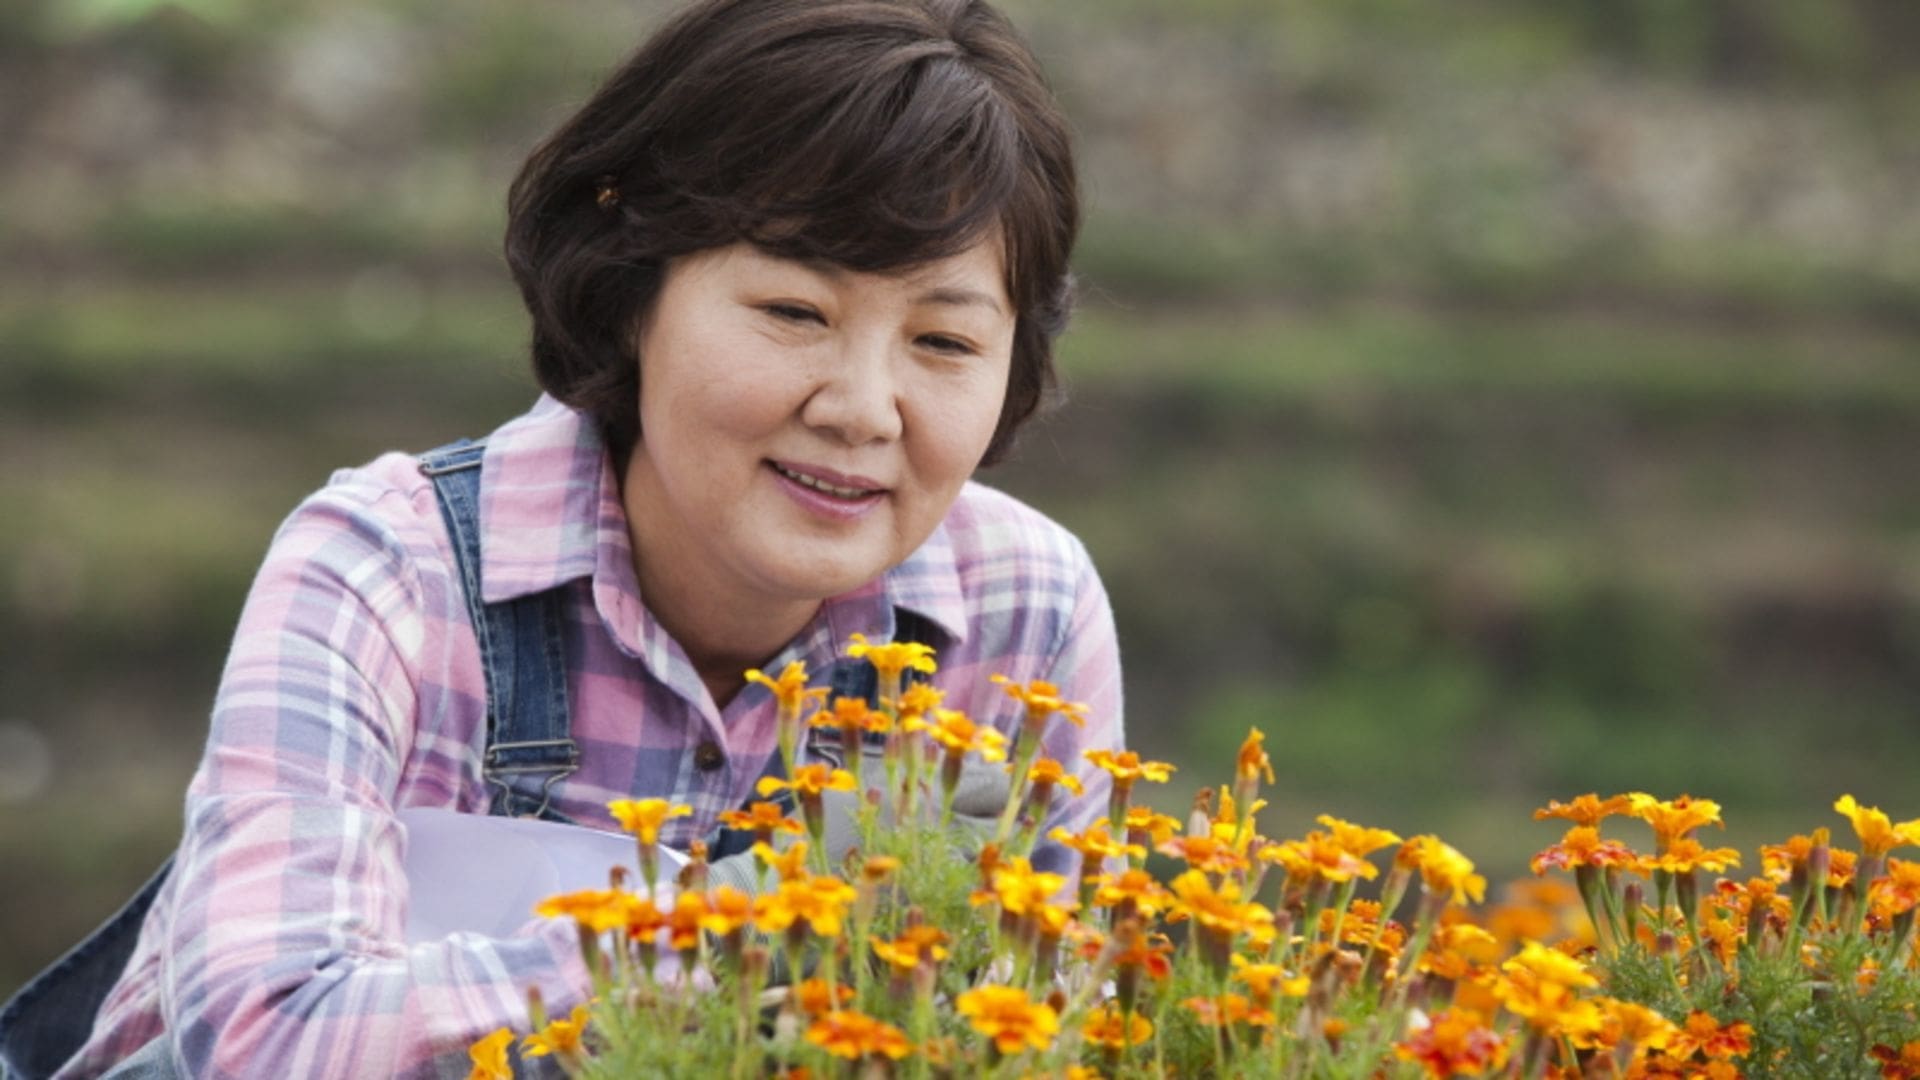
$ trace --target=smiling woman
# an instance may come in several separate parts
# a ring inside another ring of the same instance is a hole
[[[810,668],[852,699],[876,695],[868,662],[840,655],[847,640],[937,647],[933,699],[1015,735],[1022,712],[988,674],[1086,704],[1087,724],[1054,726],[1042,751],[1078,774],[1058,788],[1042,828],[1083,829],[1105,810],[1109,778],[1082,754],[1121,748],[1121,677],[1108,599],[1079,541],[1037,512],[970,479],[1004,454],[1053,386],[1052,346],[1069,310],[1077,204],[1067,130],[1030,54],[1003,17],[979,0],[704,0],[665,25],[531,157],[511,190],[506,255],[533,319],[532,360],[546,397],[484,439],[344,470],[294,512],[275,538],[243,611],[175,860],[127,910],[0,1013],[0,1057],[20,1076],[428,1076],[464,1072],[468,1046],[497,1027],[526,1028],[528,989],[559,1014],[594,992],[569,922],[534,918],[511,937],[406,938],[409,880],[402,810],[529,815],[610,831],[609,801],[660,800],[689,810],[658,823],[667,846],[708,845],[713,879],[753,884],[752,854],[724,821],[782,782],[776,683],[744,671]],[[861,751],[817,730],[798,757],[816,771]],[[958,785],[992,810],[1007,802],[1005,774],[990,767]]]

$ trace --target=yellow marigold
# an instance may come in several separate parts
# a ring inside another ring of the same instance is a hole
[[[783,851],[776,851],[771,845],[764,842],[756,842],[750,850],[764,864],[774,870],[779,880],[784,881],[800,880],[810,876],[805,864],[809,845],[804,841],[796,841]]]
[[[897,711],[904,727],[910,721],[919,720],[940,706],[944,699],[944,692],[929,683],[915,682],[903,691],[897,704]]]
[[[1474,872],[1474,864],[1460,852],[1431,834],[1415,836],[1404,843],[1396,857],[1396,863],[1417,869],[1421,876],[1424,888],[1431,893],[1449,893],[1454,904],[1464,903],[1469,899],[1476,903],[1484,899],[1486,882],[1484,877]]]
[[[1469,977],[1494,961],[1500,953],[1500,941],[1486,929],[1467,922],[1444,924],[1435,930],[1427,950],[1417,960],[1418,970],[1457,982]]]
[[[1250,728],[1249,732],[1238,751],[1236,761],[1236,778],[1243,782],[1256,780],[1263,775],[1268,784],[1276,782],[1269,756],[1261,746],[1265,735],[1256,728]]]
[[[754,900],[752,896],[731,886],[721,885],[707,894],[704,912],[699,921],[703,929],[717,936],[723,936],[743,928],[752,921]]]
[[[757,793],[764,798],[782,790],[791,789],[801,796],[817,796],[826,790],[849,791],[855,790],[855,780],[846,770],[832,768],[825,763],[809,763],[797,767],[791,780],[773,776],[761,777],[756,786]]]
[[[938,928],[928,924],[906,927],[894,941],[874,940],[872,946],[876,954],[890,965],[895,972],[904,973],[914,971],[924,962],[935,962],[946,959],[949,954],[945,946],[947,934]]]
[[[1590,1047],[1611,1051],[1624,1046],[1631,1046],[1636,1057],[1648,1051],[1665,1049],[1679,1029],[1673,1022],[1657,1012],[1644,1006],[1611,998],[1601,998],[1596,1000],[1601,1012],[1600,1024],[1590,1040]]]
[[[862,633],[853,633],[846,653],[852,658],[868,660],[884,682],[896,679],[905,671],[910,669],[931,675],[938,671],[931,646],[915,642],[869,643]]]
[[[1901,859],[1889,859],[1887,873],[1870,884],[1870,893],[1875,912],[1885,919],[1891,919],[1920,906],[1920,863]]]
[[[1118,874],[1102,874],[1093,879],[1096,886],[1093,899],[1094,906],[1111,907],[1130,902],[1138,914],[1151,918],[1167,908],[1174,897],[1145,869],[1130,868]]]
[[[1154,1027],[1150,1020],[1138,1013],[1126,1014],[1116,1004],[1109,1002],[1089,1012],[1082,1030],[1085,1039],[1093,1045],[1123,1051],[1132,1046],[1142,1044],[1153,1036]]]
[[[1142,779],[1152,782],[1163,783],[1169,780],[1176,767],[1168,763],[1153,761],[1142,761],[1136,752],[1129,750],[1116,752],[1101,748],[1084,751],[1083,756],[1090,762],[1109,773],[1117,781],[1134,782]]]
[[[1169,886],[1177,899],[1173,909],[1183,917],[1191,918],[1203,928],[1225,936],[1246,934],[1271,934],[1273,917],[1269,910],[1257,903],[1243,901],[1240,883],[1226,877],[1217,886],[1200,870],[1190,869],[1174,879]]]
[[[513,1031],[503,1027],[474,1042],[468,1050],[472,1067],[468,1080],[513,1080],[513,1073],[507,1054],[507,1049],[514,1040]]]
[[[1123,842],[1112,836],[1108,821],[1102,817],[1082,833],[1072,833],[1061,827],[1057,827],[1048,834],[1049,838],[1077,852],[1088,862],[1097,862],[1104,859],[1130,856],[1144,858],[1146,849],[1140,845]]]
[[[1599,982],[1585,964],[1561,951],[1536,942],[1526,942],[1520,953],[1502,965],[1502,971],[1512,975],[1523,970],[1544,981],[1549,981],[1572,988],[1587,989],[1598,988]]]
[[[608,802],[609,811],[624,830],[637,836],[642,843],[652,845],[659,843],[659,832],[667,820],[692,815],[691,806],[670,803],[665,799],[650,798],[641,800],[619,799]]]
[[[1435,1014],[1423,1023],[1415,1022],[1407,1036],[1395,1045],[1394,1052],[1400,1060],[1418,1063],[1430,1078],[1443,1078],[1494,1073],[1504,1068],[1511,1051],[1509,1040],[1488,1026],[1485,1016],[1471,1009],[1451,1008]]]
[[[808,978],[793,987],[792,994],[794,1002],[802,1014],[808,1016],[818,1016],[834,1010],[854,997],[854,990],[847,985],[831,984],[820,978]]]
[[[1402,838],[1389,830],[1360,826],[1326,814],[1321,814],[1315,820],[1329,830],[1334,843],[1356,857],[1364,858],[1376,851],[1402,842]]]
[[[669,946],[674,950],[687,951],[698,948],[703,921],[707,914],[705,897],[699,893],[683,890],[675,898],[674,908],[667,914],[667,925],[669,933]]]
[[[614,889],[587,889],[549,897],[539,902],[534,909],[535,914],[545,917],[571,917],[581,926],[595,934],[626,926],[630,894]]]
[[[1249,994],[1257,1002],[1272,1002],[1277,993],[1289,997],[1304,997],[1310,987],[1310,977],[1303,975],[1291,975],[1281,965],[1265,962],[1254,962],[1237,953],[1231,957],[1232,978],[1246,984]]]
[[[794,661],[788,663],[777,677],[770,677],[758,669],[750,669],[744,673],[748,682],[764,686],[773,694],[780,712],[788,717],[796,719],[802,716],[808,702],[822,700],[828,692],[827,687],[808,689],[808,675],[804,662]]]
[[[551,1020],[543,1029],[526,1036],[522,1043],[523,1050],[529,1057],[545,1056],[550,1054],[571,1057],[577,1056],[583,1052],[582,1040],[589,1016],[589,1008],[585,1005],[575,1006],[568,1018]]]
[[[1285,868],[1290,878],[1298,880],[1316,879],[1336,883],[1344,883],[1358,878],[1371,879],[1378,875],[1378,868],[1338,843],[1332,835],[1315,830],[1302,839],[1285,841],[1262,848],[1256,857],[1262,860],[1279,864]]]
[[[1674,840],[1663,853],[1654,857],[1651,864],[1654,868],[1675,873],[1687,873],[1700,868],[1715,873],[1722,872],[1731,866],[1738,866],[1740,859],[1738,852],[1732,848],[1706,849],[1695,837],[1683,836]]]
[[[1707,824],[1724,825],[1721,819],[1719,803],[1710,800],[1696,799],[1684,794],[1671,801],[1661,801],[1645,793],[1627,794],[1630,814],[1648,823],[1656,837],[1656,853],[1663,853],[1672,842]]]
[[[1034,871],[1028,858],[1014,857],[1000,863],[992,873],[991,897],[974,896],[976,904],[988,899],[996,900],[1004,911],[1015,916],[1025,915],[1047,905],[1066,886],[1066,879],[1063,875]]]
[[[905,1058],[913,1046],[903,1030],[853,1010],[835,1010],[820,1016],[808,1029],[805,1036],[808,1041],[834,1055],[854,1061],[870,1056],[882,1056],[895,1060]]]
[[[1002,1055],[1016,1054],[1029,1047],[1044,1051],[1050,1046],[1060,1027],[1057,1012],[1046,1003],[1033,1001],[1025,991],[1015,987],[989,985],[964,992],[956,999],[955,1006],[960,1015],[967,1018],[975,1031],[992,1041]]]
[[[1083,793],[1082,785],[1076,777],[1066,771],[1059,761],[1045,757],[1038,757],[1032,762],[1029,774],[1029,781],[1035,786],[1048,785],[1064,787],[1077,795]]]
[[[718,818],[721,823],[732,829],[754,832],[763,836],[770,836],[777,831],[800,835],[806,830],[802,823],[786,815],[778,803],[765,801],[754,801],[744,810],[729,810],[720,812]]]
[[[624,928],[629,937],[637,941],[650,944],[659,931],[667,925],[667,915],[658,909],[650,897],[634,895],[627,900],[624,910]]]
[[[1000,762],[1006,759],[1007,738],[998,731],[990,727],[975,724],[965,713],[956,710],[934,709],[934,723],[915,722],[905,725],[910,730],[924,730],[930,738],[944,748],[951,755],[962,755],[968,752],[975,752],[986,762]]]
[[[809,720],[811,727],[837,730],[847,739],[866,733],[886,734],[892,727],[892,720],[883,712],[873,709],[865,698],[841,696],[833,698],[829,708],[816,712]]]
[[[1058,686],[1038,679],[1026,684],[1015,683],[1002,675],[993,675],[990,680],[1002,685],[1006,693],[1024,706],[1026,729],[1037,734],[1043,729],[1047,720],[1057,713],[1077,726],[1083,726],[1088,707],[1084,704],[1063,700]]]
[[[1198,836],[1176,836],[1157,846],[1158,852],[1183,860],[1190,868],[1218,874],[1222,874],[1244,869],[1248,866],[1247,859],[1230,844],[1210,835]]]
[[[771,934],[787,930],[797,921],[805,921],[814,934],[826,937],[838,937],[842,930],[846,911],[857,897],[856,889],[837,878],[821,876],[782,881],[776,891],[757,897],[754,906],[754,926],[762,932]]]
[[[1834,805],[1835,810],[1850,820],[1861,843],[1862,855],[1870,859],[1883,856],[1896,847],[1920,844],[1920,818],[1895,825],[1886,814],[1876,807],[1860,806],[1851,794],[1844,794]]]
[[[1600,1008],[1591,1000],[1580,996],[1579,991],[1597,986],[1597,981],[1577,960],[1530,941],[1519,956],[1503,964],[1492,986],[1493,996],[1512,1013],[1546,1036],[1585,1039],[1602,1024]]]
[[[1155,848],[1167,842],[1181,827],[1179,820],[1144,806],[1132,806],[1127,809],[1124,824],[1130,835],[1137,833],[1145,836]]]
[[[1548,806],[1536,809],[1533,813],[1534,819],[1561,818],[1573,822],[1575,826],[1594,827],[1607,817],[1629,813],[1633,802],[1628,795],[1617,795],[1601,801],[1595,792],[1576,796],[1571,802],[1563,804],[1557,800],[1550,800]]]
[[[1582,866],[1599,868],[1632,866],[1639,857],[1622,843],[1601,838],[1597,829],[1589,825],[1575,825],[1567,831],[1560,842],[1545,849],[1535,856],[1530,864],[1535,874],[1543,874],[1548,869],[1571,870]]]

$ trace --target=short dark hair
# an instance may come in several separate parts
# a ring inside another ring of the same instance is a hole
[[[532,317],[532,360],[542,388],[594,417],[610,444],[623,451],[637,438],[639,393],[635,330],[658,293],[669,259],[744,240],[774,254],[870,272],[897,270],[952,255],[999,231],[1016,325],[1008,392],[984,465],[1004,457],[1017,430],[1055,391],[1052,343],[1065,326],[1075,291],[1068,261],[1080,220],[1069,130],[1035,58],[1009,22],[983,0],[700,0],[659,29],[529,158],[510,188],[505,255]]]

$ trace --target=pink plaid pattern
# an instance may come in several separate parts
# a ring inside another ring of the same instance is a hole
[[[479,658],[435,496],[410,455],[394,453],[336,476],[292,513],[275,538],[248,598],[214,708],[209,744],[187,794],[185,833],[174,872],[146,920],[135,956],[102,1010],[89,1044],[61,1076],[92,1076],[156,1037],[167,1037],[190,1076],[465,1076],[468,1044],[501,1025],[526,1030],[525,990],[536,985],[556,1012],[584,1000],[590,988],[570,923],[532,918],[510,939],[462,935],[420,946],[402,940],[407,892],[396,809],[429,806],[484,814],[485,691]],[[575,627],[567,659],[580,770],[554,786],[554,806],[580,823],[613,830],[604,803],[619,797],[664,797],[693,806],[694,815],[669,823],[662,839],[678,848],[715,830],[718,813],[746,802],[775,748],[773,702],[752,686],[718,709],[683,651],[650,616],[638,592],[614,470],[592,424],[545,398],[490,436],[482,474],[483,594],[491,602],[562,586]],[[853,632],[884,639],[896,605],[919,613],[945,634],[936,681],[950,704],[1013,734],[1019,710],[987,677],[1051,680],[1092,709],[1085,729],[1056,724],[1045,752],[1077,767],[1086,793],[1058,803],[1052,823],[1077,829],[1105,813],[1108,777],[1082,761],[1082,749],[1122,745],[1122,692],[1116,640],[1106,595],[1081,544],[1063,529],[1010,497],[970,483],[928,543],[878,581],[830,601],[769,668],[797,658],[821,672]],[[709,740],[725,751],[726,766],[707,773],[694,766],[695,749]]]

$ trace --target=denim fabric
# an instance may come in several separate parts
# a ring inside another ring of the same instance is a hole
[[[548,804],[551,785],[575,769],[579,754],[570,734],[563,617],[558,589],[488,606],[480,592],[479,471],[485,444],[465,440],[420,456],[422,472],[432,479],[459,568],[481,653],[488,694],[488,740],[483,771],[494,794],[490,813],[568,821]],[[97,1012],[131,957],[146,913],[173,866],[171,857],[118,913],[20,990],[0,1011],[0,1075],[9,1080],[41,1080],[58,1070],[88,1039]],[[178,1075],[169,1038],[163,1034],[105,1074],[111,1080],[161,1080]]]

